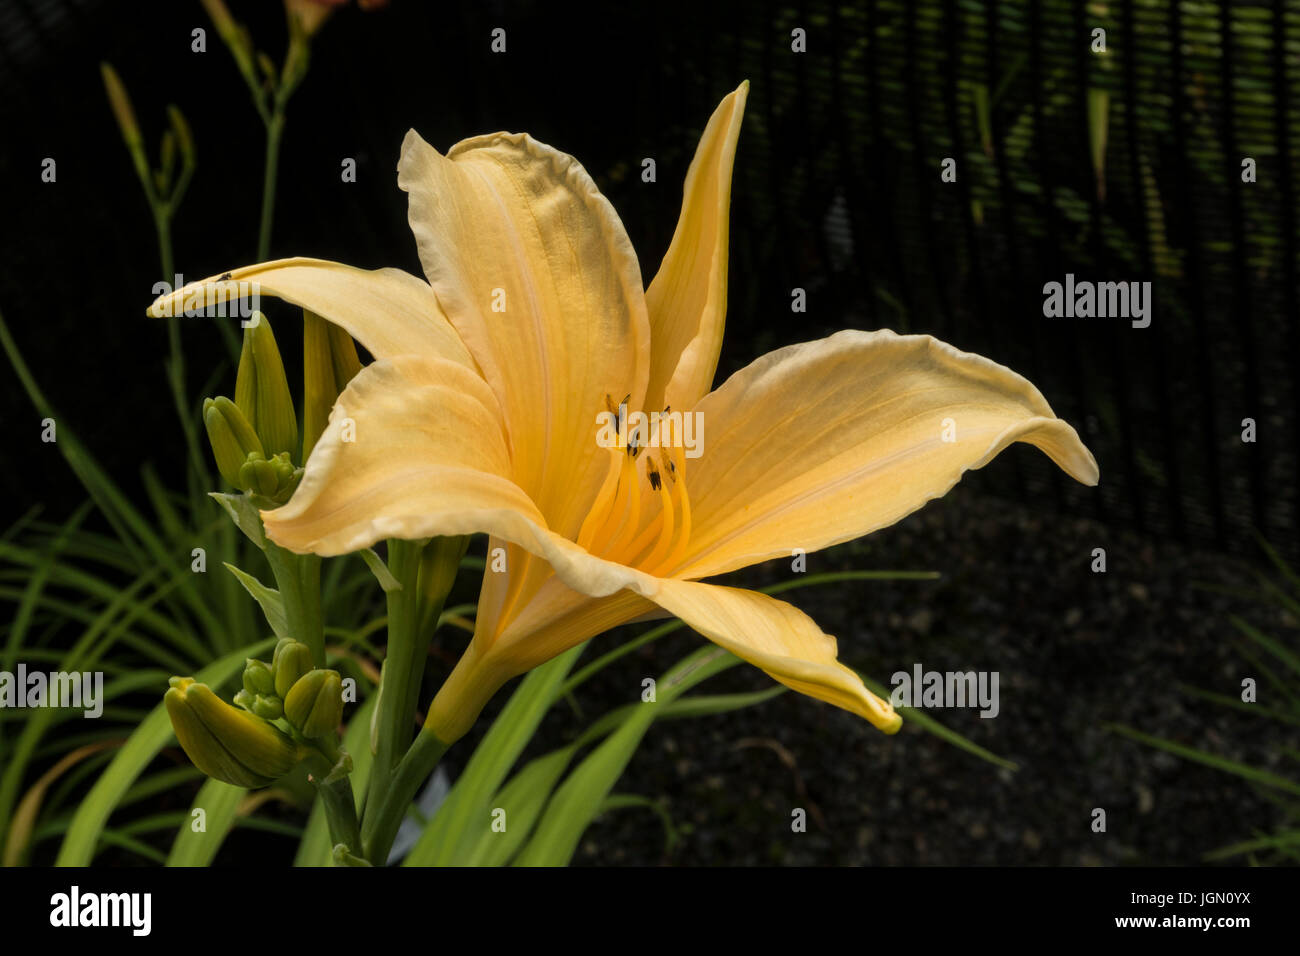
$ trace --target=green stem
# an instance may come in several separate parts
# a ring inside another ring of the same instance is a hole
[[[297,555],[267,541],[265,551],[278,586],[290,635],[310,647],[315,667],[322,668],[326,665],[324,643],[320,582],[321,559],[315,555]],[[350,777],[323,782],[342,756],[333,734],[312,743],[321,751],[324,768],[319,774],[317,784],[333,843],[345,845],[351,854],[360,855],[363,846]]]
[[[268,540],[265,552],[272,569],[283,603],[290,636],[311,648],[314,665],[319,668],[326,667],[320,587],[321,558],[315,555],[298,555],[281,548]]]
[[[328,783],[317,783],[317,789],[321,797],[332,844],[344,844],[352,855],[360,856],[362,852],[362,842],[350,777],[345,777]]]
[[[179,317],[173,315],[166,318],[169,349],[166,371],[175,409],[181,424],[194,480],[205,488],[210,482],[199,444],[196,427],[191,415],[186,396],[184,355],[181,347]],[[163,281],[170,283],[175,279],[174,256],[171,235],[171,205],[151,196],[150,201],[159,249]]]
[[[406,750],[413,733],[415,698],[422,669],[413,666],[420,643],[417,632],[419,621],[417,592],[421,545],[416,542],[393,540],[388,543],[390,571],[402,587],[387,592],[388,642],[380,683],[378,712],[376,718],[377,738],[368,791],[367,806],[377,806],[385,802],[398,756]]]
[[[267,130],[261,217],[258,243],[257,262],[267,261],[269,254],[277,180],[279,152],[285,117],[281,104],[277,102],[275,109],[266,123]]]
[[[417,734],[416,739],[398,766],[389,787],[378,805],[368,804],[362,831],[366,859],[378,867],[385,864],[400,825],[420,787],[428,778],[449,746],[427,731]]]

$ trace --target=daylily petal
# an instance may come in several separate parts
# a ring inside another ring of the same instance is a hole
[[[577,533],[607,469],[608,456],[595,444],[596,415],[631,391],[634,408],[644,393],[649,357],[649,332],[639,267],[631,244],[614,210],[577,161],[524,135],[501,133],[465,140],[443,157],[412,131],[406,135],[399,164],[399,184],[410,196],[409,217],[425,271],[438,298],[500,400],[508,430],[515,480],[534,500],[554,530],[573,537]]]
[[[704,425],[703,454],[689,469],[694,525],[689,551],[676,568],[662,570],[676,577],[706,577],[802,549],[808,552],[856,538],[891,524],[949,490],[965,471],[982,467],[1015,440],[1035,445],[1071,476],[1090,486],[1098,481],[1097,464],[1072,427],[1056,417],[1038,390],[1021,376],[981,356],[965,353],[929,337],[845,331],[825,339],[773,351],[740,371],[696,406]]]
[[[527,612],[498,634],[489,626],[479,626],[468,649],[431,704],[426,726],[448,743],[468,730],[484,704],[506,680],[546,661],[598,633],[642,615],[655,604],[706,637],[794,689],[862,716],[887,733],[896,731],[902,722],[891,706],[868,691],[857,674],[836,660],[836,642],[794,606],[755,592],[709,584],[658,578],[593,556],[517,514],[513,519],[499,513],[498,534],[503,532],[552,564],[563,587],[591,597],[590,602],[569,604],[559,587],[548,582],[541,590],[549,607]],[[556,605],[571,608],[562,615],[556,614]]]
[[[295,551],[337,556],[367,547],[384,538],[412,539],[440,535],[467,534],[491,529],[490,512],[507,509],[545,526],[541,513],[509,477],[511,466],[500,411],[494,394],[476,373],[448,360],[399,355],[364,367],[341,394],[305,468],[300,485],[286,506],[262,513],[266,530],[273,541]]]
[[[774,679],[798,691],[855,713],[889,734],[898,731],[902,720],[890,704],[868,691],[856,673],[838,661],[836,639],[822,632],[812,619],[792,605],[758,592],[691,581],[659,579],[652,600],[706,637],[769,674]]]
[[[670,247],[645,295],[651,323],[651,368],[644,407],[655,412],[667,406],[688,410],[711,389],[724,330],[727,296],[729,211],[733,163],[748,91],[748,80],[721,101],[706,127],[686,177],[682,210]]]
[[[476,620],[476,639],[492,648],[494,657],[507,660],[510,674],[522,673],[587,639],[634,620],[663,615],[654,603],[634,591],[622,590],[595,598],[566,584],[543,559],[533,558],[544,564],[548,573],[533,592],[503,618],[485,601],[494,581],[507,575],[486,575]]]
[[[188,298],[228,283],[256,283],[259,294],[268,294],[306,309],[345,329],[377,358],[408,354],[440,357],[473,368],[473,363],[466,348],[445,317],[428,283],[399,269],[364,270],[329,261],[306,258],[290,258],[248,266],[192,283],[159,298],[149,309],[148,315],[180,314]]]

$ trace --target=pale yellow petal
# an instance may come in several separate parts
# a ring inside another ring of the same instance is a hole
[[[523,609],[517,610],[503,630],[494,625],[497,612],[486,581],[475,637],[430,707],[426,726],[446,742],[466,733],[485,704],[505,681],[616,625],[641,617],[656,606],[791,688],[853,712],[889,733],[898,729],[900,720],[891,706],[868,691],[855,672],[836,661],[836,642],[793,606],[755,592],[709,584],[659,578],[593,556],[521,515],[494,514],[494,532],[545,558],[555,570],[556,578],[546,581]]]
[[[293,551],[335,556],[368,547],[385,538],[411,539],[491,530],[493,511],[517,512],[544,526],[540,512],[509,477],[511,467],[500,410],[494,394],[477,374],[451,361],[413,356],[380,360],[363,369],[337,399],[327,426],[309,458],[300,485],[286,506],[262,514],[270,539]]]
[[[476,620],[476,633],[480,642],[492,645],[496,656],[507,659],[510,673],[522,673],[584,641],[630,621],[658,612],[657,606],[636,592],[623,590],[595,598],[566,584],[543,559],[532,557],[545,567],[547,574],[513,606],[504,608],[493,600],[500,582],[509,575],[486,574],[483,581]],[[493,545],[502,543],[493,538]]]
[[[507,425],[516,483],[533,498],[554,531],[575,537],[605,473],[608,457],[596,442],[596,415],[631,392],[633,408],[643,395],[648,368],[649,336],[639,265],[616,212],[575,159],[522,135],[501,133],[465,140],[443,157],[412,131],[404,140],[399,168],[399,186],[409,193],[409,219],[430,284],[500,401]]]
[[[883,731],[891,733],[898,731],[902,720],[890,704],[868,691],[856,673],[838,661],[836,639],[822,632],[812,619],[792,605],[758,592],[697,582],[660,579],[652,598],[656,603],[706,637],[769,674],[774,679],[802,693],[827,702],[861,716]]]
[[[1068,474],[1087,485],[1098,482],[1097,464],[1070,425],[1057,418],[1038,390],[1021,376],[983,357],[961,352],[930,337],[846,331],[822,340],[777,350],[741,370],[697,406],[703,422],[703,455],[688,468],[694,524],[690,547],[680,564],[660,572],[690,579],[709,576],[802,549],[805,553],[850,540],[891,524],[948,491],[965,471],[982,467],[1013,441],[1035,444]]]
[[[651,365],[645,407],[653,412],[666,407],[689,409],[711,389],[724,329],[727,299],[730,194],[733,164],[748,90],[748,81],[723,99],[708,122],[686,177],[681,213],[671,244],[645,295],[651,323]]]
[[[377,358],[408,354],[438,357],[473,367],[468,351],[446,318],[433,291],[426,281],[397,269],[362,270],[339,263],[306,258],[291,258],[248,266],[193,283],[160,298],[149,308],[149,315],[181,314],[191,298],[206,296],[208,288],[233,290],[238,283],[254,283],[258,295],[276,297],[315,313],[345,329]]]

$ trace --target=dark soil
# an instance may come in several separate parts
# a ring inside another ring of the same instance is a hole
[[[1102,725],[1118,723],[1240,760],[1276,764],[1285,735],[1276,723],[1194,699],[1180,683],[1238,696],[1242,677],[1256,677],[1266,703],[1269,687],[1242,655],[1228,615],[1241,612],[1276,633],[1290,625],[1262,604],[1195,586],[1203,582],[1241,592],[1252,584],[1249,569],[1169,543],[1152,542],[1087,521],[1039,515],[959,489],[872,538],[810,556],[808,572],[857,568],[938,570],[941,580],[832,583],[785,595],[839,638],[841,658],[886,684],[897,670],[998,670],[1001,714],[982,720],[974,709],[929,711],[948,726],[1019,766],[1015,772],[995,766],[911,726],[890,738],[849,713],[792,693],[726,716],[659,723],[653,728],[616,789],[662,799],[678,833],[670,851],[658,816],[642,808],[607,813],[586,835],[574,862],[582,864],[915,864],[1166,865],[1202,863],[1204,853],[1277,824],[1277,809],[1242,780],[1123,738]],[[593,716],[636,697],[642,677],[660,674],[700,640],[687,631],[652,645],[589,683],[580,694],[587,715],[549,720],[529,754],[554,747]],[[762,673],[744,666],[712,680],[705,693],[770,687]],[[752,587],[783,580],[790,570],[780,562],[732,577]],[[1092,550],[1106,548],[1107,572],[1091,571]],[[794,808],[807,810],[807,832],[791,832]],[[1106,810],[1106,832],[1093,832],[1094,807]]]

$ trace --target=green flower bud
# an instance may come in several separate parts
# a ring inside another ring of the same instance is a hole
[[[271,666],[273,672],[278,664],[281,653],[286,648],[298,642],[289,637],[282,637],[278,639],[273,652],[273,656]]]
[[[284,699],[297,681],[313,669],[314,665],[310,648],[301,642],[294,641],[283,649],[277,656],[274,672],[276,695]]]
[[[225,703],[205,685],[188,678],[173,677],[164,698],[164,703],[178,740],[196,767],[209,776],[233,785],[251,788],[267,786],[293,768],[305,754],[303,748],[275,726],[258,716]]]
[[[269,696],[257,695],[254,700],[250,709],[254,714],[267,720],[276,720],[283,716],[283,705],[281,699],[275,696]]]
[[[250,454],[240,468],[238,475],[240,486],[257,495],[265,497],[279,503],[287,502],[301,479],[303,469],[294,467],[290,461],[288,454],[282,452],[268,460],[256,454]]]
[[[243,686],[250,694],[274,696],[274,676],[270,666],[265,662],[249,658],[243,673]]]
[[[458,574],[460,563],[467,549],[470,540],[468,536],[441,536],[430,539],[420,553],[420,566],[418,576],[420,593],[431,600],[441,603],[453,585]]]
[[[248,487],[241,482],[241,469],[250,454],[263,455],[262,445],[256,433],[236,404],[223,396],[215,399],[206,399],[203,406],[203,419],[219,472],[225,480],[235,487],[243,489]]]
[[[266,453],[273,456],[285,451],[292,457],[298,453],[298,428],[296,414],[279,351],[268,320],[261,312],[254,312],[251,318],[252,324],[245,328],[236,382],[235,402],[252,424]]]
[[[238,691],[233,697],[233,703],[237,706],[251,711],[257,695],[245,688]]]
[[[303,422],[303,461],[305,462],[327,423],[330,412],[339,394],[361,368],[353,340],[347,331],[304,309],[304,399]]]
[[[343,704],[341,678],[337,671],[318,669],[306,674],[293,685],[284,700],[284,714],[289,723],[309,739],[323,736],[335,730],[341,721]]]
[[[115,119],[139,177],[144,181],[148,175],[148,163],[141,135],[130,98],[115,69],[106,62],[101,62],[101,71],[106,93]]]

